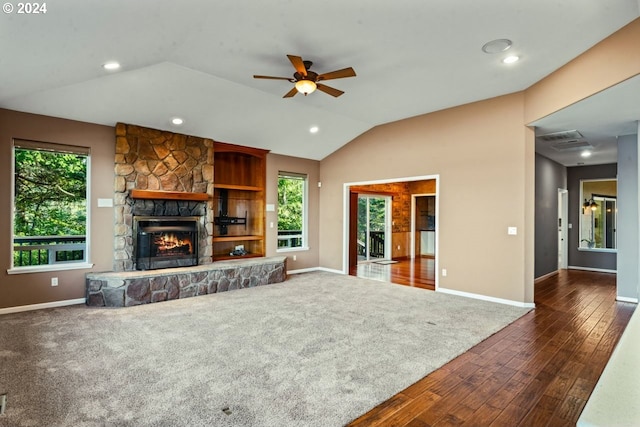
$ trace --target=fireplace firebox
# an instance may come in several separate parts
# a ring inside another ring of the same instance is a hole
[[[144,270],[191,266],[198,265],[198,231],[199,217],[161,216],[134,216],[134,240],[135,266],[136,270]]]

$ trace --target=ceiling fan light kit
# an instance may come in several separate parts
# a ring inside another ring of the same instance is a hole
[[[295,87],[297,91],[305,95],[305,96],[315,91],[317,87],[316,83],[311,80],[305,79],[301,79],[303,80],[300,80],[295,83]]]
[[[303,93],[305,96],[315,91],[316,89],[335,97],[340,96],[345,92],[320,83],[322,81],[356,76],[355,71],[350,67],[322,74],[318,74],[310,69],[313,63],[307,60],[303,61],[301,57],[293,55],[286,55],[289,59],[296,71],[293,75],[293,78],[256,75],[252,77],[259,79],[286,80],[294,84],[293,88],[282,97],[287,98],[292,97],[299,93]]]

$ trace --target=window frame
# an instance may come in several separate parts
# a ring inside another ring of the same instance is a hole
[[[91,218],[91,151],[89,147],[78,146],[47,142],[22,139],[16,139],[12,140],[11,155],[11,192],[10,237],[9,264],[10,268],[7,269],[7,274],[19,274],[43,272],[72,270],[83,269],[89,269],[93,267],[91,260],[91,244],[90,240]],[[31,266],[14,266],[15,226],[15,210],[16,184],[15,180],[16,166],[16,149],[21,149],[38,150],[59,153],[68,153],[86,156],[86,176],[85,211],[86,217],[84,258],[83,260]]]
[[[278,248],[278,238],[280,217],[279,206],[280,195],[278,190],[277,198],[278,202],[276,212],[277,216],[276,229],[276,252],[281,253],[301,251],[309,251],[308,238],[308,205],[309,183],[309,179],[308,174],[295,172],[279,171],[278,174],[278,181],[283,178],[295,179],[299,179],[303,182],[302,201],[302,221],[301,219],[302,228],[301,233],[302,237],[301,246],[291,247],[286,247]]]

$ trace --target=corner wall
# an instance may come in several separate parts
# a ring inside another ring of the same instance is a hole
[[[565,167],[543,156],[536,154],[535,160],[535,268],[534,276],[537,278],[556,271],[558,266],[558,189],[567,189],[567,172]]]
[[[617,229],[625,231],[617,234],[617,296],[624,300],[637,302],[640,295],[638,287],[640,282],[639,262],[640,256],[639,249],[640,230],[639,221],[640,217],[639,210],[639,185],[638,164],[639,160],[638,135],[626,135],[618,138],[618,204]]]

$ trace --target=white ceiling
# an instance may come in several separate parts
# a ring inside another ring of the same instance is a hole
[[[156,0],[67,0],[47,3],[47,14],[34,15],[4,14],[0,17],[0,107],[108,125],[123,122],[199,136],[232,143],[269,149],[276,153],[320,160],[368,129],[392,121],[521,90],[530,86],[640,15],[640,0],[547,0],[525,1],[503,0],[462,1],[424,0],[326,0],[313,4],[282,0],[261,1],[255,0],[178,1]],[[320,92],[283,100],[282,96],[292,87],[288,81],[252,79],[254,74],[290,77],[294,71],[285,54],[298,55],[314,62],[312,69],[320,73],[352,66],[358,77],[326,82],[347,93],[337,99]],[[480,50],[484,43],[497,38],[511,38],[514,46],[505,53],[489,55]],[[108,73],[100,66],[111,59],[121,62],[122,70]],[[506,53],[520,55],[521,61],[508,66],[500,63]],[[179,129],[169,123],[176,115],[186,120]],[[314,136],[307,131],[312,124],[321,128]],[[557,124],[545,123],[550,130]]]

